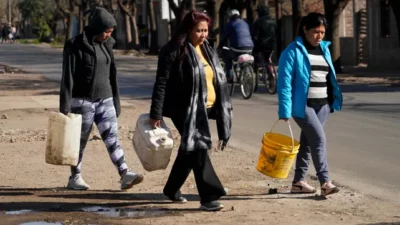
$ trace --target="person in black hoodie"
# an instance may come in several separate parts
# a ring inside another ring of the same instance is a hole
[[[264,61],[270,61],[271,56],[275,47],[277,25],[275,20],[270,16],[269,12],[269,8],[264,6],[259,6],[257,9],[258,15],[259,17],[252,27],[252,34],[254,38],[254,45],[255,43],[254,54],[257,59],[255,64],[256,68],[260,62],[263,58]]]
[[[78,165],[75,167],[71,167],[71,175],[67,187],[70,189],[81,190],[85,190],[89,188],[81,176],[82,156],[92,128],[94,121],[108,150],[112,162],[116,166],[121,177],[121,189],[129,189],[134,185],[143,181],[143,174],[133,172],[129,170],[124,157],[124,152],[120,145],[117,133],[118,133],[117,117],[119,116],[121,111],[120,107],[119,92],[116,75],[116,69],[112,47],[116,44],[111,35],[116,26],[116,22],[112,15],[103,8],[95,7],[91,12],[88,26],[84,29],[83,33],[76,36],[67,41],[64,47],[63,58],[63,69],[60,92],[60,112],[64,114],[73,113],[82,115],[82,123],[80,151]]]

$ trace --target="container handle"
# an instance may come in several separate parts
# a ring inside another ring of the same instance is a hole
[[[294,150],[294,138],[291,126],[289,120],[285,121],[288,125],[290,133],[292,140],[292,153]],[[270,132],[271,134],[272,132],[272,131],[276,125],[280,120],[279,118],[274,124],[271,129]]]

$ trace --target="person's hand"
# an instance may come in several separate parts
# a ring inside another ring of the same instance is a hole
[[[224,151],[225,148],[227,144],[227,141],[221,140],[219,140],[217,147],[217,151]]]
[[[290,121],[289,120],[289,118],[280,118],[280,120],[284,120],[286,122]]]
[[[149,123],[150,121],[151,126],[154,128],[161,127],[161,120],[155,120],[150,118]]]
[[[69,112],[67,111],[60,111],[60,113],[65,114],[63,115],[68,116]]]

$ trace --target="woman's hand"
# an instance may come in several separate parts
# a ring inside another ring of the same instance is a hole
[[[155,120],[150,118],[149,123],[150,121],[150,123],[153,128],[158,128],[156,127],[160,128],[161,126],[161,120]]]
[[[280,120],[285,120],[283,121],[288,122],[289,118],[280,118]]]

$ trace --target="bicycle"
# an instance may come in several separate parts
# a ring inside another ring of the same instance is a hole
[[[234,60],[232,66],[233,76],[233,80],[231,83],[230,96],[232,96],[234,92],[235,85],[236,83],[240,84],[241,89],[241,93],[244,99],[248,99],[252,96],[254,89],[256,81],[257,80],[253,70],[253,66],[254,58],[252,55],[246,53],[240,55],[237,60]],[[226,47],[221,48],[224,50],[230,50],[230,48]]]
[[[256,72],[256,77],[257,77],[255,86],[254,91],[255,92],[257,91],[258,87],[258,80],[263,81],[267,89],[270,94],[276,94],[277,90],[277,72],[275,69],[275,67],[272,62],[271,57],[273,53],[273,51],[265,51],[267,52],[263,52],[263,61],[262,66],[257,66],[259,67],[255,68]]]

